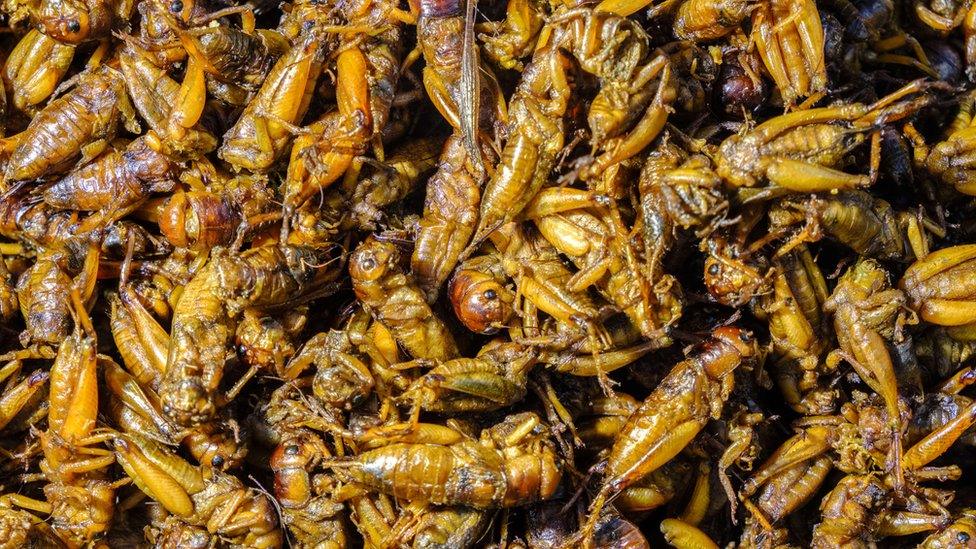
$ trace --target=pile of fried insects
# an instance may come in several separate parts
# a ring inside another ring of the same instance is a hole
[[[976,547],[976,199],[976,2],[954,0],[557,0],[254,0],[1,0],[0,160],[0,547],[497,548],[763,548]]]

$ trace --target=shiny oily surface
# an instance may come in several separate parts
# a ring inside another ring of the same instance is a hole
[[[976,463],[976,201],[976,6],[951,0],[292,0],[7,0],[0,5],[0,367],[0,547],[619,548],[976,547],[976,497],[969,475]]]

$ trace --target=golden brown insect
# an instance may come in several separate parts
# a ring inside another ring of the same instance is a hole
[[[969,195],[976,193],[976,179],[974,179],[974,168],[969,153],[972,148],[971,142],[976,136],[974,128],[974,109],[976,109],[976,93],[970,92],[960,101],[959,110],[954,119],[947,127],[943,139],[931,148],[926,145],[923,138],[912,129],[909,133],[915,147],[915,155],[917,160],[924,163],[928,170],[947,184],[953,186],[957,191]]]
[[[297,355],[288,364],[282,376],[286,379],[294,379],[310,366],[315,365],[315,373],[312,383],[313,392],[320,401],[337,409],[351,408],[362,403],[373,389],[375,381],[368,365],[368,361],[361,357],[353,345],[348,332],[351,328],[347,326],[346,330],[334,330],[324,333],[319,333],[308,339]]]
[[[229,246],[241,235],[253,235],[254,231],[266,224],[280,219],[267,178],[263,176],[242,174],[224,181],[212,182],[206,190],[177,191],[166,200],[160,211],[152,216],[157,222],[162,233],[172,244],[199,252],[205,251],[217,246]]]
[[[393,525],[388,539],[395,540],[404,543],[410,542],[412,547],[423,548],[450,547],[468,547],[476,545],[483,536],[492,519],[493,514],[487,511],[460,506],[454,506],[445,508],[410,504]]]
[[[419,2],[418,37],[419,46],[426,62],[423,74],[424,85],[429,97],[439,112],[456,131],[463,135],[468,154],[475,157],[479,154],[477,142],[497,131],[496,124],[506,122],[505,102],[495,76],[491,70],[481,64],[479,49],[473,39],[473,29],[467,23],[466,4],[457,0],[423,0]],[[480,169],[481,158],[470,159]]]
[[[384,209],[402,199],[418,186],[422,179],[436,168],[442,147],[442,138],[422,138],[416,140],[412,140],[392,150],[382,163],[373,165],[373,172],[355,182],[351,197],[352,207],[352,219],[360,228],[374,230],[384,216]]]
[[[328,265],[313,250],[291,247],[264,246],[250,249],[238,255],[222,254],[211,257],[210,261],[186,286],[174,313],[166,372],[160,390],[164,412],[179,424],[187,426],[199,425],[213,418],[222,402],[217,394],[237,321],[245,308],[267,306],[296,301],[302,294],[322,286],[335,274],[327,269]],[[258,370],[252,369],[238,383],[238,387]]]
[[[646,33],[626,18],[579,8],[556,16],[551,35],[536,50],[509,105],[510,134],[497,169],[486,185],[481,204],[479,224],[473,239],[476,244],[520,212],[546,182],[564,141],[564,117],[570,92],[562,50],[573,56],[582,70],[600,78],[600,90],[589,106],[587,117],[593,141],[603,153],[595,156],[582,175],[596,178],[611,166],[637,154],[657,136],[667,119],[668,106],[674,97],[670,66],[667,56],[650,48]],[[625,40],[615,40],[614,36],[626,36]],[[629,59],[623,66],[620,59]],[[599,48],[601,42],[608,46]]]
[[[201,469],[193,466],[153,441],[134,434],[117,434],[112,442],[116,459],[137,487],[155,500],[179,520],[191,525],[204,527],[218,537],[231,543],[260,548],[276,548],[282,545],[282,535],[275,510],[268,496],[245,486],[237,478],[211,468]]]
[[[771,291],[759,299],[757,314],[763,314],[768,324],[773,347],[770,357],[773,367],[772,375],[785,401],[798,412],[806,414],[827,414],[834,411],[840,393],[829,385],[828,378],[836,371],[825,365],[822,359],[831,340],[822,309],[829,296],[825,280],[808,249],[802,247],[773,261]]]
[[[851,474],[843,478],[825,498],[821,506],[823,520],[813,528],[812,547],[828,547],[846,543],[856,543],[871,536],[880,529],[885,529],[897,534],[902,520],[913,521],[911,514],[903,519],[895,509],[890,510],[894,493],[889,475],[882,476],[874,473],[861,474]],[[903,458],[903,466],[906,473],[910,473],[917,481],[957,478],[961,473],[957,466],[928,466],[931,462],[947,451],[976,420],[976,404],[971,404],[948,422],[930,433],[905,451]],[[935,513],[930,515],[925,528],[908,531],[913,532],[938,529],[944,524],[942,516]],[[938,501],[926,502],[923,497],[922,509],[937,509]]]
[[[825,234],[861,255],[884,260],[909,261],[917,257],[924,257],[928,249],[928,232],[940,237],[945,232],[931,221],[914,213],[896,211],[886,202],[860,190],[848,190],[829,194],[816,195],[801,199],[786,198],[777,202],[770,211],[769,218],[772,225],[779,229],[784,229],[792,225],[803,224],[803,228],[780,249],[780,254],[802,241],[815,241]]]
[[[824,91],[827,85],[827,78],[824,48],[824,33],[816,3],[809,0],[775,0],[757,3],[752,15],[752,30],[751,37],[768,72],[772,77],[785,104],[792,105],[796,100]]]
[[[456,317],[470,330],[477,333],[492,334],[507,326],[515,313],[514,306],[515,295],[507,285],[507,277],[498,257],[494,255],[485,255],[468,259],[459,266],[449,284],[448,292]]]
[[[572,260],[579,269],[567,283],[569,291],[580,291],[592,285],[598,287],[608,300],[624,313],[646,338],[661,341],[662,347],[669,343],[665,330],[681,316],[681,289],[673,284],[673,277],[659,275],[656,280],[646,280],[644,271],[638,263],[638,251],[631,246],[629,235],[622,234],[622,223],[618,224],[599,207],[600,198],[593,199],[588,208],[572,208],[579,193],[569,189],[543,189],[526,208],[525,215],[533,220],[543,236],[557,249]],[[564,195],[553,202],[564,202],[569,211],[543,215],[541,203],[547,201],[549,195]],[[585,194],[579,198],[584,203],[591,199]]]
[[[25,342],[34,341],[58,344],[68,335],[71,327],[68,300],[72,279],[62,268],[57,254],[46,257],[39,257],[31,268],[24,272],[18,281],[16,289],[19,299],[21,313],[25,321],[26,329],[21,337]]]
[[[833,313],[835,331],[840,349],[828,356],[828,363],[844,360],[852,366],[864,382],[884,399],[892,433],[891,457],[896,489],[900,489],[904,481],[901,470],[902,448],[898,382],[889,352],[886,346],[885,337],[891,339],[901,337],[899,312],[905,301],[902,291],[890,288],[886,272],[875,262],[866,259],[855,265],[841,278],[829,299],[824,304],[824,312]]]
[[[181,443],[198,462],[222,469],[238,466],[247,450],[233,431],[232,423],[223,416],[208,424],[187,428],[178,425],[164,414],[158,391],[162,385],[171,339],[143,305],[138,296],[123,277],[118,294],[110,296],[112,336],[126,369],[108,367],[104,374],[106,385],[113,398],[110,414],[123,430],[176,445]]]
[[[368,356],[368,372],[373,379],[363,377],[361,373],[350,374],[349,370],[359,367],[353,363],[345,363],[338,361],[334,366],[338,368],[338,373],[320,371],[316,381],[321,396],[324,392],[321,387],[332,387],[327,393],[334,397],[343,390],[352,392],[354,397],[368,392],[375,385],[376,394],[382,399],[386,399],[392,395],[402,393],[414,379],[413,373],[395,370],[393,366],[402,362],[403,358],[397,342],[390,330],[380,322],[374,321],[364,309],[360,308],[348,321],[345,332],[349,344],[356,345],[363,360]],[[338,384],[331,382],[330,378],[340,377],[344,380]],[[343,342],[336,346],[341,349],[347,344]],[[342,403],[348,408],[350,400]],[[335,391],[336,386],[341,391]]]
[[[952,523],[939,531],[931,534],[918,546],[923,549],[947,549],[953,547],[971,548],[976,542],[976,518],[972,509],[964,509]]]
[[[41,439],[45,457],[40,466],[50,482],[45,488],[46,499],[51,506],[52,527],[60,536],[71,544],[79,546],[89,543],[105,534],[111,524],[115,503],[114,484],[110,482],[106,469],[114,460],[110,453],[93,446],[105,440],[105,435],[95,428],[98,408],[97,383],[97,366],[105,360],[96,357],[93,336],[89,335],[86,340],[78,332],[62,344],[52,369],[51,378],[52,399],[48,430]],[[86,323],[80,299],[75,298],[81,325]],[[93,335],[93,328],[89,325],[83,329]],[[66,402],[59,402],[62,398],[71,399]]]
[[[314,439],[313,434],[286,439],[279,444],[272,455],[270,465],[275,474],[275,494],[282,508],[283,522],[298,543],[324,547],[340,548],[346,546],[347,540],[341,513],[344,507],[328,498],[330,478],[325,475],[310,476],[308,470],[318,459],[331,457],[323,443]]]
[[[127,21],[135,3],[125,0],[42,0],[33,16],[40,31],[65,44],[78,44],[86,41],[106,38],[117,23]]]
[[[215,136],[197,123],[201,114],[206,99],[200,62],[189,63],[182,84],[170,77],[166,70],[157,66],[154,58],[133,40],[129,39],[119,54],[119,63],[129,95],[136,110],[149,127],[146,138],[151,148],[164,153],[192,157],[212,151],[217,145]]]
[[[115,149],[106,152],[85,166],[76,170],[45,188],[41,195],[44,201],[55,208],[96,212],[81,223],[77,229],[79,235],[107,225],[120,219],[136,208],[154,192],[166,192],[175,185],[176,165],[172,160],[149,147],[145,139],[139,138],[132,142],[122,151]]]
[[[509,102],[509,137],[496,170],[489,180],[482,194],[476,230],[472,242],[478,243],[507,221],[512,220],[546,182],[564,141],[563,116],[566,110],[570,92],[566,78],[566,59],[555,48],[540,48],[533,55],[532,61],[523,71],[519,85]]]
[[[43,370],[37,370],[28,374],[21,376],[23,364],[22,359],[14,358],[5,364],[0,370],[0,380],[7,384],[0,398],[0,431],[9,434],[15,433],[32,427],[38,421],[47,415],[49,404],[47,397],[47,383],[50,377],[49,373]]]
[[[463,505],[479,509],[519,506],[550,498],[557,488],[561,475],[558,459],[548,433],[548,427],[533,413],[523,413],[507,417],[504,421],[484,431],[480,440],[474,440],[450,429],[418,430],[415,437],[437,435],[432,439],[415,438],[415,442],[397,442],[367,451],[346,460],[335,460],[329,463],[337,475],[348,478],[367,490],[388,494],[402,500],[440,505]]]
[[[360,28],[380,31],[361,34],[351,33],[345,39],[349,44],[338,51],[336,61],[336,94],[337,110],[329,112],[297,137],[293,146],[284,191],[285,210],[297,208],[343,176],[353,165],[354,158],[366,151],[369,143],[377,143],[389,117],[400,74],[403,23],[414,18],[387,0],[357,0],[340,6],[351,30]],[[353,175],[359,170],[356,166],[352,171]]]
[[[639,402],[631,396],[618,392],[612,396],[593,399],[581,417],[576,421],[579,437],[583,441],[586,454],[600,455],[608,451],[621,431],[627,424],[629,417],[639,408]],[[616,509],[629,515],[642,513],[664,506],[680,493],[681,487],[690,480],[691,465],[687,460],[675,459],[624,489],[613,500]],[[597,531],[601,528],[598,522]]]
[[[716,2],[708,0],[687,0],[678,7],[675,15],[674,30],[675,36],[680,39],[704,42],[716,40],[735,32],[740,25],[754,8],[754,4],[747,0],[723,0]]]
[[[259,88],[275,63],[290,47],[289,41],[273,30],[257,29],[249,33],[226,25],[208,26],[188,31],[177,30],[185,46],[188,45],[208,76],[207,90],[212,96],[232,105],[244,105]]]
[[[478,37],[482,42],[484,53],[495,63],[506,69],[515,69],[521,72],[524,67],[523,60],[531,55],[536,41],[543,27],[547,2],[539,0],[514,0],[506,3],[506,18],[500,22],[487,24],[484,28],[487,32],[481,33]]]
[[[641,226],[644,243],[645,261],[652,272],[660,270],[660,263],[673,244],[678,229],[694,229],[703,234],[710,231],[722,221],[729,206],[721,185],[721,181],[711,168],[708,160],[701,156],[688,157],[687,153],[672,143],[666,143],[648,153],[641,171],[638,186],[640,197]],[[658,281],[653,273],[650,277],[652,285]]]
[[[405,272],[401,264],[401,253],[393,243],[370,237],[360,245],[350,258],[349,271],[356,296],[378,322],[383,323],[412,357],[445,361],[459,356],[453,336],[443,322],[430,308],[423,293],[411,275]]]
[[[475,358],[456,358],[436,364],[406,389],[400,398],[413,404],[412,422],[417,422],[421,410],[449,414],[469,412],[489,412],[509,406],[523,398],[526,394],[528,374],[538,362],[538,356],[531,348],[515,343],[490,342],[479,351]]]
[[[706,534],[696,527],[680,519],[670,518],[661,521],[660,528],[662,533],[669,544],[678,549],[718,549],[718,545]]]
[[[839,170],[850,150],[865,141],[878,124],[899,119],[912,113],[927,101],[924,95],[902,102],[903,98],[925,91],[926,86],[920,81],[915,81],[870,105],[856,103],[797,111],[774,117],[753,128],[729,137],[722,142],[715,157],[716,172],[732,187],[754,187],[767,181],[773,185],[796,192],[813,192],[855,188],[869,185],[877,178],[878,149],[874,147],[869,175],[853,175]]]
[[[504,123],[506,118],[504,99],[492,72],[480,64],[477,48],[467,41],[466,28],[461,1],[421,1],[418,25],[418,39],[427,64],[423,73],[425,89],[440,113],[454,127],[454,132],[445,144],[437,171],[428,182],[424,211],[418,226],[411,268],[430,301],[434,300],[470,242],[478,223],[482,185],[490,174],[485,167],[496,164],[497,154],[491,146],[489,137],[497,124]],[[469,63],[474,65],[475,76],[467,74]]]
[[[32,267],[21,274],[16,289],[21,311],[26,327],[20,338],[25,345],[29,342],[57,345],[67,337],[71,328],[70,293],[74,287],[87,300],[94,291],[98,260],[98,251],[92,245],[83,260],[75,257],[71,252],[63,250],[50,250],[39,256]]]
[[[446,142],[437,172],[428,180],[428,189],[423,214],[418,225],[415,248],[411,260],[411,269],[429,301],[434,301],[440,292],[441,287],[450,275],[469,243],[476,227],[481,196],[480,186],[484,178],[484,171],[479,171],[466,149],[463,137],[456,131]],[[492,162],[496,155],[489,149],[482,148],[481,161]]]
[[[800,429],[795,434],[780,445],[742,486],[741,494],[747,508],[755,519],[754,528],[761,524],[764,530],[771,531],[776,524],[812,499],[832,469],[832,461],[829,455],[831,431],[830,427],[815,425]],[[751,529],[747,527],[744,538]]]
[[[12,50],[4,66],[3,78],[7,95],[15,108],[32,114],[46,100],[52,95],[66,73],[74,56],[75,47],[61,43],[35,29],[28,32]]]
[[[97,357],[94,331],[78,292],[74,290],[71,301],[76,321],[74,333],[62,342],[51,369],[50,380],[52,388],[47,430],[39,436],[43,454],[38,477],[48,481],[44,488],[45,501],[38,501],[23,495],[15,494],[3,496],[8,502],[18,507],[49,514],[52,531],[69,547],[83,547],[101,538],[111,525],[115,506],[115,486],[108,478],[107,469],[114,461],[111,452],[97,446],[107,438],[96,426],[99,411],[98,370],[101,363],[110,361]]]
[[[65,171],[80,158],[83,163],[98,156],[116,134],[120,120],[124,121],[127,130],[138,132],[138,126],[134,117],[135,113],[128,99],[122,73],[104,64],[95,69],[84,72],[78,79],[73,88],[50,103],[33,117],[26,130],[18,136],[19,144],[11,156],[4,175],[6,185]]]
[[[333,455],[323,439],[312,429],[302,427],[316,412],[308,408],[301,400],[304,396],[294,386],[285,385],[273,393],[265,411],[265,419],[279,433],[280,440],[271,455],[269,464],[274,474],[274,493],[281,507],[282,521],[296,542],[304,546],[335,548],[345,547],[349,541],[346,529],[344,506],[331,498],[335,488],[332,478],[324,474],[312,474],[322,460],[330,459]]]
[[[946,248],[933,252],[908,267],[899,285],[909,299],[909,304],[925,322],[945,327],[950,336],[967,342],[972,340],[968,335],[973,328],[974,316],[970,289],[971,271],[976,264],[972,259],[976,256],[976,245],[960,245]]]
[[[299,123],[307,110],[326,55],[332,42],[314,29],[304,33],[291,49],[279,58],[235,125],[224,134],[218,155],[237,170],[244,169],[259,172],[266,171],[285,151],[291,140],[293,128],[285,125]]]
[[[734,327],[722,327],[715,330],[698,354],[677,364],[633,414],[617,437],[608,456],[601,489],[591,505],[587,522],[581,529],[580,534],[585,541],[591,537],[595,523],[608,497],[621,491],[665,464],[681,451],[705,425],[709,417],[718,417],[734,382],[731,374],[742,362],[757,354],[756,342],[748,332]]]

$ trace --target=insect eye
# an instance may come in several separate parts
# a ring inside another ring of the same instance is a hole
[[[300,449],[297,445],[287,445],[289,446],[285,447],[284,452],[288,455],[296,455],[299,453]]]
[[[956,537],[959,542],[964,543],[968,542],[970,539],[970,535],[966,532],[961,531],[957,533]]]
[[[712,263],[708,268],[708,274],[712,276],[717,276],[719,273],[720,269],[718,264],[716,263]]]
[[[219,455],[215,455],[212,459],[211,461],[211,465],[216,468],[219,468],[223,466],[225,461],[223,457]]]
[[[740,340],[746,343],[748,343],[752,341],[752,336],[749,332],[743,331],[741,331],[739,335]]]
[[[361,266],[363,269],[368,271],[374,269],[376,266],[376,260],[370,257],[366,257],[361,263]]]
[[[180,0],[176,0],[171,3],[170,7],[170,11],[174,13],[180,13],[184,8],[184,3]]]
[[[73,20],[68,23],[68,30],[73,33],[77,33],[81,31],[81,27],[80,22],[76,20]]]
[[[497,298],[497,293],[496,291],[492,289],[488,289],[483,294],[486,299],[493,300]]]

